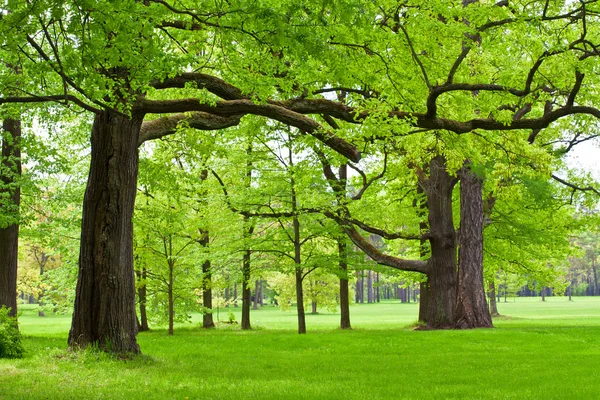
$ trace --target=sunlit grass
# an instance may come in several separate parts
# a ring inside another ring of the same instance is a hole
[[[239,399],[250,398],[273,399],[353,399],[440,398],[591,399],[598,398],[597,370],[600,365],[600,299],[576,298],[571,303],[565,298],[553,297],[542,303],[539,298],[527,299],[499,303],[500,314],[506,315],[495,321],[496,328],[470,331],[415,331],[408,327],[416,321],[418,309],[416,304],[391,303],[352,306],[351,311],[354,331],[337,330],[339,315],[328,313],[307,316],[308,335],[295,334],[296,315],[269,307],[253,312],[253,323],[258,329],[246,333],[235,326],[222,325],[219,329],[207,331],[198,328],[198,315],[191,324],[178,326],[173,337],[167,337],[165,329],[156,329],[138,336],[144,355],[132,360],[121,360],[93,351],[70,353],[65,350],[70,316],[39,317],[26,309],[20,319],[21,329],[25,336],[26,356],[23,360],[0,360],[0,399],[86,399],[90,398],[163,399]],[[220,320],[227,320],[227,312],[219,311]]]

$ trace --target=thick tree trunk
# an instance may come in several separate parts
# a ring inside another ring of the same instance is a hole
[[[315,315],[318,314],[317,306],[317,302],[313,300],[311,303],[311,314]]]
[[[489,284],[490,312],[490,316],[495,317],[500,316],[499,312],[498,311],[496,297],[496,291],[495,284],[492,280]]]
[[[1,139],[2,143],[2,158],[0,162],[0,168],[10,171],[5,175],[0,176],[4,188],[0,188],[0,192],[8,191],[9,204],[1,204],[14,214],[14,220],[6,226],[0,226],[0,307],[4,306],[10,309],[9,315],[17,316],[17,271],[19,226],[18,219],[20,203],[20,185],[17,181],[21,175],[21,157],[19,144],[21,136],[21,124],[19,120],[6,118],[3,122]]]
[[[75,348],[95,345],[106,351],[121,353],[139,353],[140,349],[136,341],[137,327],[135,308],[135,285],[134,280],[132,218],[134,206],[138,168],[138,139],[143,116],[134,113],[131,118],[109,111],[105,111],[96,116],[92,130],[90,171],[84,199],[77,289],[71,328],[68,341],[70,347]]]
[[[455,316],[455,327],[462,329],[467,329],[485,327],[492,327],[492,321],[486,299],[483,275],[483,224],[484,218],[482,188],[482,181],[470,168],[470,163],[468,159],[460,172],[460,219],[459,260],[456,311]]]
[[[340,329],[351,329],[349,302],[349,291],[348,270],[346,246],[344,242],[345,238],[340,238],[338,241],[338,250],[340,274],[340,288],[339,292],[340,300],[340,314],[341,312],[340,325]]]
[[[437,156],[430,161],[430,175],[423,187],[426,194],[429,213],[429,240],[431,248],[431,254],[428,264],[427,282],[421,285],[423,301],[420,308],[420,319],[427,329],[454,328],[457,287],[456,282],[457,265],[456,260],[456,234],[453,223],[452,200],[452,190],[457,180],[448,174],[445,161],[441,156]]]

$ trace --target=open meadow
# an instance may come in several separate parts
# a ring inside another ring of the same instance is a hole
[[[70,320],[68,316],[37,317],[32,310],[23,305],[20,323],[27,355],[22,360],[0,360],[0,399],[236,399],[249,398],[272,399],[376,399],[381,398],[566,399],[591,399],[600,397],[600,298],[575,298],[572,303],[561,297],[549,297],[545,303],[538,298],[519,298],[498,304],[502,316],[494,321],[496,328],[465,331],[415,331],[412,327],[417,315],[417,305],[392,302],[351,306],[353,331],[336,330],[339,315],[327,313],[307,316],[308,335],[298,335],[295,331],[295,314],[268,307],[252,313],[255,330],[242,332],[236,325],[221,324],[218,329],[204,330],[198,327],[199,316],[195,315],[191,324],[177,326],[171,338],[163,328],[139,334],[139,342],[144,354],[131,360],[117,359],[103,353],[90,351],[71,353],[65,350]],[[227,313],[219,310],[220,321],[227,320]]]

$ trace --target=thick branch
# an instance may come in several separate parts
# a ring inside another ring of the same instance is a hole
[[[149,113],[170,113],[175,112],[198,111],[226,117],[230,116],[250,114],[267,117],[297,128],[308,133],[342,155],[355,162],[360,160],[361,154],[354,146],[329,132],[324,131],[323,127],[316,121],[300,113],[275,104],[256,104],[250,100],[243,99],[237,100],[217,101],[215,105],[204,104],[196,99],[183,99],[181,100],[144,100],[142,104],[142,111]]]
[[[151,83],[151,86],[157,89],[176,88],[184,88],[189,83],[195,83],[199,89],[205,89],[219,97],[225,100],[247,99],[247,97],[242,94],[241,90],[236,87],[217,77],[197,72],[191,73],[183,73],[172,78],[167,78],[161,82],[156,81]]]
[[[343,223],[342,226],[344,230],[353,243],[362,250],[377,263],[381,265],[385,265],[400,270],[418,272],[426,274],[428,271],[428,263],[421,260],[408,260],[387,255],[383,253],[374,246],[367,240],[351,225],[347,223]]]
[[[161,138],[175,133],[179,124],[184,121],[188,123],[191,128],[202,130],[216,130],[238,125],[240,121],[240,117],[235,115],[228,117],[224,117],[202,112],[195,112],[188,115],[180,113],[144,122],[141,128],[138,146],[147,141]]]

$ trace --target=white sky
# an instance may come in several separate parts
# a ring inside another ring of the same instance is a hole
[[[571,151],[567,159],[567,162],[570,167],[580,169],[587,172],[590,172],[595,180],[600,181],[600,140],[591,140],[575,146]]]

